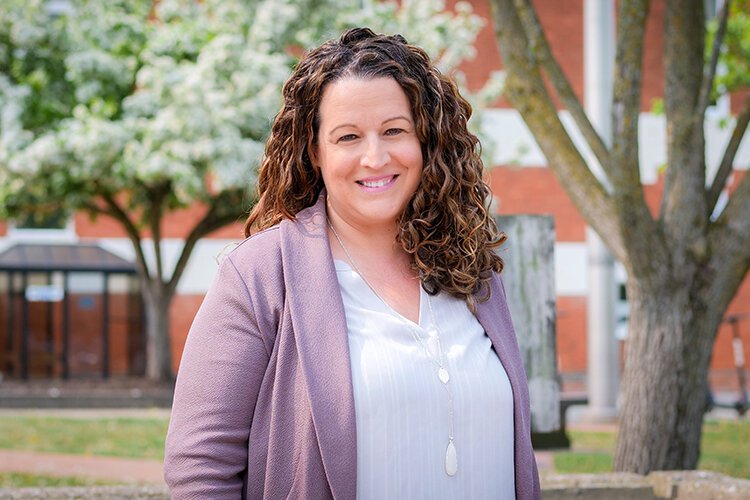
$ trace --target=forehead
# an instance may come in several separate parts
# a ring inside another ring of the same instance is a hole
[[[381,117],[389,115],[404,115],[411,120],[411,107],[408,97],[399,84],[393,77],[362,78],[358,77],[344,77],[328,84],[323,92],[319,108],[319,114],[322,125],[332,120],[374,117]]]

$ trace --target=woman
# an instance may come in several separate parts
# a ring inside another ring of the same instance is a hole
[[[284,104],[274,122],[259,177],[260,198],[246,224],[247,239],[226,257],[189,333],[179,372],[166,450],[165,476],[174,498],[539,498],[539,483],[531,443],[527,386],[499,274],[503,263],[493,250],[503,242],[487,210],[488,189],[483,180],[477,139],[466,129],[471,110],[452,82],[437,71],[425,53],[399,36],[376,35],[368,29],[354,29],[306,54],[283,89]]]

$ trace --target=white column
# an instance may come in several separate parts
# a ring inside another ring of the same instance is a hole
[[[589,405],[583,417],[590,421],[605,421],[615,418],[619,375],[618,346],[615,336],[615,296],[614,259],[600,238],[591,228],[586,227],[586,236],[588,257],[587,346],[588,350],[587,381]],[[590,119],[606,144],[611,144],[611,114],[615,45],[615,31],[614,0],[584,0],[584,86],[585,108]],[[587,159],[592,171],[608,186],[601,167],[591,153]]]
[[[614,277],[614,259],[600,238],[591,228],[587,226],[586,231],[588,259],[587,341],[588,360],[587,365],[587,389],[589,403],[583,418],[589,421],[610,421],[618,415],[616,410],[619,376],[619,367],[618,344],[614,334],[615,326],[614,303],[616,291]]]

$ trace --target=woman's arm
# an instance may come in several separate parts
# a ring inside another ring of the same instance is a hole
[[[265,340],[259,327],[252,301],[246,285],[230,257],[225,257],[219,271],[196,316],[187,338],[177,379],[170,423],[166,444],[164,468],[166,481],[174,499],[187,498],[239,498],[243,487],[242,480],[247,464],[247,440],[260,386],[269,358]]]

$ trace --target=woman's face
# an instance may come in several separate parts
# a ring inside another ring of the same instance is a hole
[[[398,218],[418,187],[421,178],[423,162],[421,146],[417,137],[409,99],[394,78],[384,77],[369,79],[346,77],[330,84],[325,88],[319,109],[320,124],[313,158],[314,164],[320,168],[328,196],[329,216],[335,224],[343,222],[359,229],[394,229]]]

